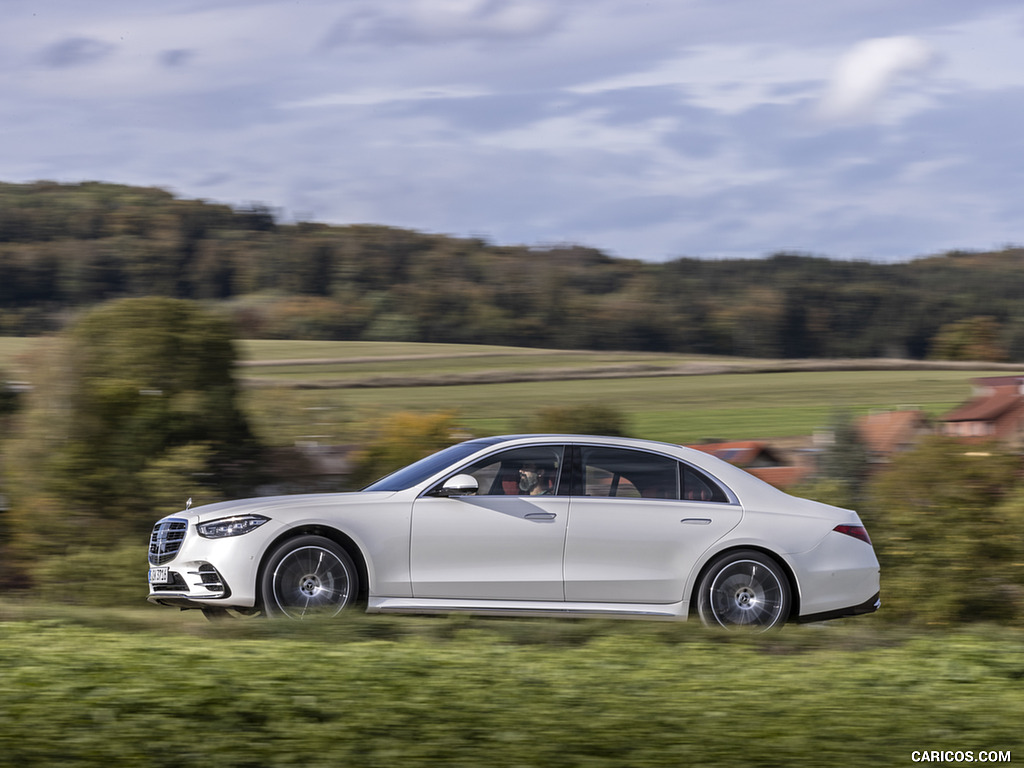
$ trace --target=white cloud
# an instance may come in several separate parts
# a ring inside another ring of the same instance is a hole
[[[473,34],[504,36],[516,36],[529,35],[543,30],[553,17],[552,13],[541,4],[534,2],[510,2],[506,0],[418,0],[413,5],[412,16],[419,29],[432,36],[446,37]]]
[[[573,86],[570,91],[583,94],[609,92],[647,87],[670,86],[679,89],[681,99],[692,105],[728,114],[735,114],[763,104],[794,104],[813,95],[818,75],[828,57],[824,52],[778,46],[715,45],[690,47],[682,54],[644,70]]]
[[[820,106],[820,114],[827,119],[846,120],[862,118],[868,115],[902,78],[921,71],[934,61],[935,55],[932,49],[920,39],[907,36],[869,39],[856,44],[840,60]]]
[[[588,110],[579,114],[568,114],[546,119],[518,128],[495,133],[481,140],[480,144],[515,150],[557,152],[573,154],[588,151],[596,151],[604,153],[647,153],[656,147],[660,137],[675,128],[677,121],[669,118],[661,118],[634,125],[617,126],[608,124],[602,110]]]
[[[348,12],[333,26],[326,39],[327,46],[344,45],[351,42],[376,44],[405,43],[427,44],[439,42],[482,39],[520,38],[538,35],[552,28],[559,17],[551,8],[535,0],[408,0],[403,2],[362,6]]]
[[[401,88],[358,88],[350,91],[328,94],[316,97],[283,103],[281,107],[285,109],[293,109],[347,106],[367,106],[406,101],[410,102],[432,100],[464,99],[484,96],[489,94],[483,89],[460,86],[440,86],[436,87]]]

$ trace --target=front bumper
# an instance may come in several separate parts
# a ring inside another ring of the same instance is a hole
[[[200,536],[196,529],[197,518],[176,517],[159,521],[151,537],[149,559],[151,568],[165,567],[169,570],[167,583],[149,583],[148,602],[185,608],[222,607],[252,608],[256,605],[256,576],[262,554],[280,529],[280,525],[270,521],[254,531],[239,536],[211,539]],[[160,526],[174,524],[181,533],[159,540]]]
[[[223,575],[211,564],[207,562],[185,564],[183,569],[168,568],[168,581],[164,583],[150,583],[149,601],[159,604],[189,607],[193,600],[225,600],[231,597],[231,589]]]

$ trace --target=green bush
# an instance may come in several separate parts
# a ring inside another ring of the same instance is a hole
[[[362,447],[353,458],[354,466],[348,481],[351,487],[358,488],[424,457],[460,441],[467,436],[459,430],[454,411],[427,413],[400,411],[380,419],[372,426]]]
[[[1020,458],[993,445],[968,447],[953,439],[935,437],[902,456],[872,483],[870,504],[862,511],[882,564],[883,612],[894,619],[942,625],[978,621],[1024,623],[1024,539],[1018,534],[1024,527],[1024,489],[1017,484]]]
[[[69,548],[66,554],[41,559],[28,568],[34,586],[30,599],[48,602],[99,607],[114,607],[140,605],[145,601],[148,591],[146,579],[148,543],[144,537],[137,540],[127,540],[108,548],[85,547],[81,548]]]
[[[627,420],[624,414],[616,408],[603,404],[581,404],[574,406],[553,406],[540,409],[526,424],[525,431],[533,433],[557,433],[623,436],[627,434]]]
[[[579,645],[512,644],[496,632],[469,623],[447,640],[412,637],[344,642],[319,627],[290,627],[288,632],[266,637],[209,636],[202,643],[186,633],[103,630],[50,619],[0,623],[0,765],[176,768],[201,764],[229,768],[278,766],[388,768],[396,766],[575,766],[592,768],[812,766],[839,765],[906,766],[918,749],[1008,750],[1020,744],[1019,714],[1024,706],[1024,646],[1017,631],[922,636],[887,647],[844,648],[845,631],[798,629],[804,649],[780,636],[721,643],[693,625],[665,640],[628,621]]]

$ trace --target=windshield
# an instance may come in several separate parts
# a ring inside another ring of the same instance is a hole
[[[380,479],[363,489],[365,491],[398,491],[407,489],[425,480],[438,472],[485,447],[500,442],[500,438],[487,438],[463,442],[437,452]]]

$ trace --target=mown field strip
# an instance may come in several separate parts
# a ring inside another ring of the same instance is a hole
[[[857,414],[880,409],[918,406],[930,414],[942,414],[970,395],[970,379],[986,371],[829,371],[821,372],[757,373],[668,377],[485,383],[436,386],[307,390],[280,388],[247,390],[244,398],[256,420],[276,413],[276,427],[266,423],[260,434],[267,439],[285,444],[296,434],[314,436],[334,433],[336,442],[350,442],[351,423],[372,424],[396,410],[454,411],[460,424],[473,434],[480,435],[523,431],[526,421],[544,407],[608,405],[626,414],[630,435],[674,442],[694,442],[709,438],[746,439],[808,435],[831,424],[837,410],[847,410]]]
[[[282,375],[264,376],[269,369],[246,368],[244,379],[258,372],[262,389],[250,389],[245,395],[253,414],[275,411],[279,423],[290,418],[287,428],[268,426],[261,434],[284,444],[297,433],[321,441],[348,442],[351,423],[371,424],[396,410],[453,411],[469,433],[480,435],[523,431],[529,418],[545,407],[607,405],[625,413],[631,435],[673,442],[696,442],[708,439],[765,439],[808,435],[831,424],[838,410],[857,412],[915,406],[937,416],[969,397],[972,377],[1002,373],[1003,366],[981,369],[969,365],[890,360],[850,361],[771,361],[622,353],[575,353],[553,365],[551,352],[503,348],[505,367],[497,367],[494,356],[446,358],[434,347],[428,359],[364,362],[344,369],[313,366],[277,369]],[[420,345],[402,345],[401,352],[409,357]],[[466,348],[457,345],[444,352],[462,355]],[[346,343],[350,352],[365,348],[362,343]],[[287,349],[274,342],[277,354]]]
[[[353,441],[352,424],[371,424],[395,410],[455,411],[461,424],[476,435],[518,431],[543,407],[597,404],[611,406],[627,415],[631,434],[674,442],[693,442],[708,438],[739,439],[807,435],[829,423],[840,408],[860,413],[875,409],[917,407],[938,415],[969,397],[971,378],[1021,370],[1015,366],[887,360],[802,360],[774,361],[656,353],[544,350],[513,347],[383,342],[244,340],[237,342],[244,365],[239,368],[246,406],[261,438],[271,444],[289,444],[298,439],[343,443]],[[0,371],[19,381],[29,374],[20,363],[42,339],[0,337]]]
[[[517,422],[547,406],[609,405],[626,413],[637,435],[673,442],[701,440],[705,438],[744,439],[807,435],[830,424],[836,411],[843,409],[859,412],[876,409],[916,406],[938,414],[969,394],[969,379],[959,372],[858,371],[852,372],[815,372],[585,380],[337,391],[334,401],[359,410],[455,410],[474,434],[518,429]]]

